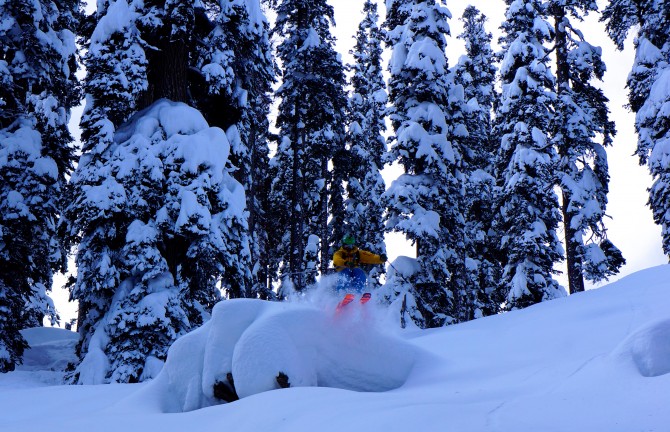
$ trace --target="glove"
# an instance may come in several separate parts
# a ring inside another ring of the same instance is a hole
[[[346,263],[347,267],[351,268],[355,268],[356,267],[356,263],[353,261],[347,261]]]
[[[388,259],[386,254],[380,254],[380,258],[383,264],[384,263],[388,260]]]

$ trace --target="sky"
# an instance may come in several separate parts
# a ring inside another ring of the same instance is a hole
[[[437,329],[399,329],[385,306],[352,303],[340,315],[333,312],[338,298],[328,297],[328,285],[323,283],[308,296],[281,303],[239,298],[217,304],[210,322],[174,342],[165,365],[155,379],[141,384],[92,385],[62,385],[63,369],[73,358],[77,335],[58,328],[36,328],[23,331],[31,346],[18,370],[0,375],[0,432],[60,432],[83,431],[110,432],[202,432],[218,430],[241,432],[402,432],[421,430],[470,432],[605,431],[610,432],[667,431],[670,420],[670,320],[667,314],[669,265],[645,270],[605,287],[502,314]],[[213,384],[231,371],[241,400],[226,405],[213,398]],[[292,388],[278,390],[275,379],[278,370],[286,373]]]
[[[639,166],[637,157],[633,156],[636,147],[637,139],[634,129],[634,115],[624,108],[627,103],[626,79],[633,61],[632,36],[628,40],[624,52],[618,51],[606,34],[602,23],[598,22],[598,15],[593,15],[586,18],[585,22],[578,26],[585,34],[589,42],[603,49],[603,58],[608,68],[602,86],[606,95],[610,100],[611,115],[617,126],[617,133],[612,147],[608,149],[611,176],[608,211],[610,218],[606,223],[609,238],[622,252],[627,261],[620,274],[609,278],[613,281],[641,269],[667,263],[668,259],[663,255],[661,243],[661,230],[653,221],[651,211],[646,204],[648,197],[647,189],[652,183],[646,167]],[[494,47],[499,34],[498,27],[504,18],[505,4],[503,0],[447,0],[447,6],[453,15],[450,21],[451,35],[448,39],[447,53],[450,65],[454,65],[464,50],[462,41],[456,38],[462,31],[460,19],[465,8],[471,4],[479,8],[489,19],[488,30],[494,34]],[[337,38],[337,48],[345,63],[350,63],[352,58],[349,52],[354,47],[354,36],[362,16],[363,0],[329,0],[334,7],[336,26],[333,31]],[[57,277],[54,284],[54,300],[65,321],[76,316],[76,305],[67,301],[68,294],[61,288],[65,278]],[[411,255],[411,249],[400,234],[388,234],[387,239],[387,254],[391,260],[400,255]],[[401,172],[396,165],[386,169],[383,174],[388,185]],[[75,128],[79,120],[80,110],[76,110],[71,123]],[[562,285],[568,285],[564,272],[556,278]],[[384,0],[379,2],[380,21],[384,16]],[[606,2],[599,0],[598,4],[602,8]],[[76,129],[73,134],[78,137],[79,133]]]

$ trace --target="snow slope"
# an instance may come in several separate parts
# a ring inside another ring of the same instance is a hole
[[[53,385],[55,371],[48,371],[72,356],[73,336],[59,329],[35,329],[25,333],[30,342],[41,342],[27,353],[26,365],[11,373],[0,375],[0,431],[143,431],[147,430],[174,431],[390,431],[424,430],[465,431],[670,431],[670,289],[670,265],[638,272],[606,287],[537,305],[526,309],[442,329],[398,331],[384,328],[383,311],[352,309],[350,316],[332,317],[332,309],[314,301],[271,305],[249,300],[221,304],[211,323],[176,342],[161,375],[150,383],[127,385],[70,386]],[[190,389],[201,394],[191,400],[204,401],[203,377],[214,377],[238,363],[247,375],[247,396],[236,402],[178,413],[178,394],[189,390],[180,384],[193,377],[199,383]],[[370,370],[379,384],[390,378],[399,379],[391,390],[362,392],[347,389],[352,381],[319,380],[319,367],[331,364],[331,371],[350,370],[353,378]],[[278,366],[297,366],[293,372],[297,383],[332,385],[328,387],[301,387],[259,392]],[[369,340],[366,332],[339,340],[350,331],[362,331],[367,323],[371,327]],[[302,381],[301,374],[312,367],[317,381]],[[230,337],[218,327],[224,324],[238,336]],[[386,354],[401,356],[403,367]],[[272,337],[262,338],[266,331],[274,332]],[[356,367],[346,369],[340,361]]]

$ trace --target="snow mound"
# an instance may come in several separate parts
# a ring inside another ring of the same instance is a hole
[[[335,316],[331,310],[325,311],[308,304],[280,303],[248,299],[221,301],[214,309],[211,320],[200,328],[177,340],[170,348],[165,366],[155,381],[151,383],[161,389],[163,410],[171,412],[189,411],[221,403],[221,388],[227,396],[234,394],[241,398],[280,388],[280,374],[284,375],[290,387],[318,386],[370,392],[381,392],[397,388],[403,385],[412,369],[416,358],[416,347],[367,325],[363,319],[351,320],[345,315]]]
[[[670,373],[670,319],[650,324],[632,334],[624,344],[638,369],[641,375],[645,377],[656,377]]]

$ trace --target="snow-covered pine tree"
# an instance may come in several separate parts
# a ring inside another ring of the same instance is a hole
[[[385,184],[381,174],[386,147],[385,139],[382,134],[386,130],[384,113],[387,99],[381,64],[383,34],[378,24],[377,4],[371,0],[366,0],[363,7],[364,17],[358,28],[355,47],[351,52],[354,58],[354,64],[350,66],[352,72],[351,81],[352,93],[349,99],[347,140],[350,160],[347,181],[346,217],[345,223],[347,231],[354,235],[360,248],[378,253],[385,253],[384,232],[385,218],[381,197],[385,190]],[[378,281],[384,269],[380,266],[376,266],[368,273],[372,279]]]
[[[112,145],[115,128],[127,120],[136,108],[136,96],[147,90],[146,73],[147,62],[136,21],[138,14],[127,2],[101,2],[93,18],[94,24],[87,28],[83,36],[86,49],[84,60],[87,71],[84,87],[86,103],[81,122],[82,136],[82,155],[70,181],[69,205],[65,209],[63,224],[69,246],[79,248],[75,258],[77,270],[76,282],[70,287],[70,299],[78,301],[77,330],[80,336],[76,352],[82,360],[89,351],[90,340],[100,325],[112,302],[116,288],[124,277],[120,257],[120,250],[124,242],[124,231],[130,222],[124,212],[126,198],[122,186],[111,176],[105,154]],[[116,16],[126,18],[107,32],[106,22],[113,23]]]
[[[56,232],[66,175],[71,171],[74,157],[73,140],[67,127],[71,108],[78,103],[78,83],[75,76],[77,54],[74,33],[80,19],[77,2],[8,0],[0,3],[0,106],[0,373],[12,370],[20,363],[27,344],[19,332],[22,328],[41,326],[44,318],[58,320],[53,302],[46,296],[52,285],[53,272],[64,269],[66,255],[63,245]]]
[[[556,231],[561,220],[558,199],[553,189],[556,173],[557,154],[548,137],[551,119],[551,107],[557,97],[553,89],[555,80],[548,66],[549,57],[545,44],[552,36],[552,28],[546,20],[544,5],[538,0],[507,0],[506,20],[501,27],[503,34],[500,41],[503,48],[501,65],[502,95],[496,114],[495,124],[497,135],[501,137],[501,145],[496,164],[496,175],[500,189],[493,228],[502,233],[500,247],[504,268],[500,287],[506,294],[506,309],[520,308],[564,295],[564,291],[553,278],[554,264],[562,260],[563,250]]]
[[[461,200],[460,149],[449,139],[454,137],[463,138],[458,127],[451,131],[446,116],[452,114],[450,104],[448,65],[445,51],[450,13],[441,1],[394,0],[387,3],[387,43],[391,50],[389,90],[390,107],[389,113],[394,132],[390,139],[391,145],[389,161],[398,161],[406,172],[393,182],[384,196],[389,216],[387,230],[402,233],[416,245],[416,254],[420,270],[411,277],[413,302],[423,316],[416,324],[432,327],[450,324],[458,319],[456,294],[462,289],[462,255],[458,249],[462,241],[463,224],[459,206]],[[404,296],[403,292],[396,292],[396,296]]]
[[[271,183],[269,161],[269,113],[272,103],[270,94],[278,73],[269,36],[269,23],[260,16],[256,16],[250,31],[250,41],[240,74],[243,80],[242,86],[246,92],[247,103],[242,113],[240,128],[242,139],[248,148],[250,181],[249,185],[245,185],[249,215],[249,227],[252,258],[250,263],[256,266],[252,275],[251,295],[265,299],[275,299],[275,294],[271,285],[274,275],[271,265],[272,250],[269,241],[269,232],[276,229],[272,216],[269,212],[269,196]]]
[[[631,110],[636,113],[635,125],[638,136],[638,145],[636,151],[641,165],[647,165],[654,182],[649,190],[649,199],[648,204],[652,210],[654,221],[662,227],[663,247],[665,254],[670,256],[670,149],[667,145],[670,141],[670,112],[667,108],[670,103],[670,47],[670,3],[662,0],[611,0],[603,13],[602,19],[606,21],[608,34],[621,50],[630,28],[637,27],[638,31],[635,41],[636,54],[632,70],[628,78],[629,100]]]
[[[454,315],[457,322],[468,320],[473,307],[467,303],[471,297],[467,287],[468,272],[466,264],[468,261],[465,247],[467,242],[468,236],[465,231],[466,215],[463,211],[466,205],[465,198],[465,186],[468,181],[464,164],[463,154],[467,151],[466,144],[469,135],[466,126],[466,115],[470,111],[465,98],[464,87],[460,84],[455,82],[455,74],[451,70],[448,75],[448,97],[445,111],[447,125],[449,126],[448,139],[455,154],[457,163],[452,167],[452,172],[448,172],[445,181],[446,190],[451,197],[456,197],[452,204],[447,205],[440,216],[442,222],[445,226],[447,236],[445,240],[449,242],[445,247],[449,251],[448,268],[451,274],[449,282],[449,289],[453,296],[454,308]]]
[[[211,125],[226,129],[231,145],[231,162],[237,169],[234,174],[235,178],[243,184],[246,192],[252,255],[252,279],[250,283],[250,294],[266,299],[274,297],[271,285],[268,231],[276,229],[268,226],[269,185],[270,181],[268,136],[269,132],[269,122],[268,117],[271,104],[270,94],[277,72],[269,36],[269,24],[257,0],[252,1],[238,0],[222,2],[212,1],[211,9],[218,9],[219,13],[211,31],[202,38],[199,70],[203,72],[201,79],[204,94],[197,96],[198,106]]]
[[[278,47],[278,55],[282,63],[282,84],[275,95],[281,99],[276,124],[280,131],[277,152],[271,163],[276,172],[271,193],[275,226],[282,232],[282,238],[277,242],[275,255],[283,261],[282,280],[300,291],[313,280],[318,271],[325,272],[330,262],[330,246],[335,242],[328,226],[329,204],[333,173],[328,164],[344,149],[344,113],[346,106],[343,66],[334,48],[334,40],[329,27],[334,24],[333,8],[323,0],[282,0],[277,6],[277,19],[274,32],[281,38]]]
[[[584,291],[584,279],[599,281],[617,273],[620,266],[625,263],[620,251],[607,239],[604,222],[609,180],[606,147],[612,143],[612,137],[615,132],[614,125],[609,119],[608,101],[603,92],[590,82],[594,79],[601,80],[606,67],[601,58],[601,50],[585,41],[582,33],[574,26],[574,21],[582,21],[582,14],[597,11],[597,4],[591,0],[551,0],[548,6],[554,21],[554,41],[556,56],[557,97],[552,129],[553,141],[559,154],[558,181],[562,190],[562,207],[565,237],[567,272],[570,293]],[[596,141],[597,137],[602,139],[602,144]]]
[[[498,146],[493,137],[491,115],[496,94],[494,88],[496,69],[494,56],[491,46],[492,35],[485,28],[486,17],[473,6],[467,6],[461,19],[464,25],[463,33],[458,37],[464,41],[466,53],[459,60],[453,70],[455,84],[463,86],[464,98],[467,104],[464,108],[464,124],[468,134],[463,140],[464,199],[462,206],[462,212],[465,218],[464,243],[466,258],[466,281],[461,320],[468,320],[496,313],[501,299],[495,298],[497,284],[500,279],[500,267],[495,255],[495,239],[499,237],[492,232],[493,207],[495,192],[494,162]]]
[[[71,244],[79,244],[77,258],[78,274],[70,295],[79,301],[80,312],[78,353],[81,361],[71,377],[77,383],[128,382],[148,379],[157,373],[172,341],[202,323],[220,296],[220,287],[231,297],[245,296],[251,271],[245,195],[242,185],[231,176],[234,170],[229,161],[230,143],[222,129],[210,127],[202,114],[182,102],[197,106],[202,69],[195,35],[211,32],[222,8],[202,11],[203,3],[179,2],[153,3],[115,1],[100,3],[88,41],[86,92],[87,105],[82,120],[84,152],[71,181],[72,197],[67,213],[67,230]],[[212,22],[202,22],[203,17],[212,18]]]
[[[486,31],[485,24],[488,18],[473,6],[468,6],[463,12],[463,33],[457,37],[463,40],[465,45],[465,53],[454,68],[456,82],[464,87],[465,97],[470,108],[466,117],[466,125],[468,129],[468,142],[473,144],[468,146],[467,157],[473,161],[469,164],[490,173],[493,172],[495,154],[498,148],[498,144],[492,137],[492,126],[491,113],[496,95],[494,86],[497,69],[495,63],[495,57],[491,47],[492,34]]]

